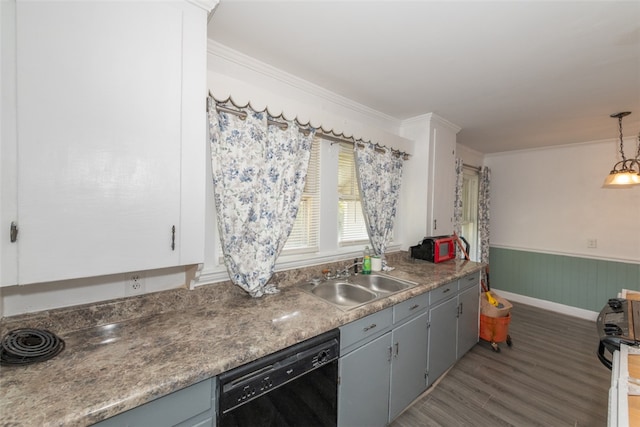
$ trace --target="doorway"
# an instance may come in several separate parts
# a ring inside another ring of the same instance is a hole
[[[470,247],[468,255],[472,261],[480,261],[478,227],[478,207],[479,185],[479,170],[476,168],[465,166],[463,168],[462,206],[461,234],[468,242]]]

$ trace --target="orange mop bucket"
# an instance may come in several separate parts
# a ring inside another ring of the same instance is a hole
[[[499,342],[506,342],[508,346],[511,346],[511,339],[508,333],[508,327],[511,320],[511,313],[504,317],[492,317],[480,314],[480,338],[491,343],[491,345],[494,351],[499,352],[500,350],[497,344]]]
[[[508,329],[511,319],[511,314],[512,304],[489,290],[482,279],[481,281],[482,287],[484,292],[481,294],[480,315],[480,324],[479,337],[483,340],[490,342],[492,349],[496,352],[500,352],[499,342],[506,342],[510,348],[512,345],[511,337],[508,333]],[[487,280],[488,278],[488,266],[487,268]]]

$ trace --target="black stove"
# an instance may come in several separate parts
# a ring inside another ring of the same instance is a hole
[[[612,369],[612,359],[605,357],[605,350],[612,354],[619,349],[621,344],[632,346],[636,346],[640,345],[640,301],[629,300],[618,298],[611,298],[601,311],[598,316],[596,324],[600,340],[597,354],[600,361],[608,368]]]
[[[10,331],[2,339],[0,347],[0,365],[23,365],[45,361],[54,357],[60,353],[65,347],[65,342],[53,333],[47,330],[39,329],[24,328]]]

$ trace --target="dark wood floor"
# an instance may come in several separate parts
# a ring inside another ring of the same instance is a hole
[[[521,304],[514,303],[509,331],[513,344],[511,348],[501,342],[499,353],[493,352],[488,342],[481,341],[455,365],[437,385],[429,390],[391,424],[392,427],[461,426],[606,426],[610,380],[610,371],[599,362],[596,355],[598,340],[594,322],[564,315]]]

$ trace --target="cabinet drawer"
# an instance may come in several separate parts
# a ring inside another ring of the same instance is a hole
[[[437,288],[430,291],[430,305],[434,305],[441,301],[445,300],[454,296],[457,294],[458,286],[458,281],[454,281],[445,284]]]
[[[173,426],[204,412],[212,411],[213,401],[213,379],[208,379],[145,404],[105,420],[95,425],[101,427],[115,427],[136,425],[159,426]],[[200,423],[199,425],[212,425],[206,419],[204,424]]]
[[[370,315],[340,327],[340,343],[341,355],[345,354],[349,351],[353,350],[356,343],[360,346],[390,329],[392,322],[392,306],[379,312]]]
[[[458,284],[459,282],[459,290],[463,290],[469,288],[473,286],[478,286],[480,278],[480,271],[477,271],[477,272],[470,274],[459,279]]]
[[[398,304],[393,307],[393,323],[395,324],[410,317],[419,313],[425,309],[429,307],[429,292],[425,293],[417,296]]]

